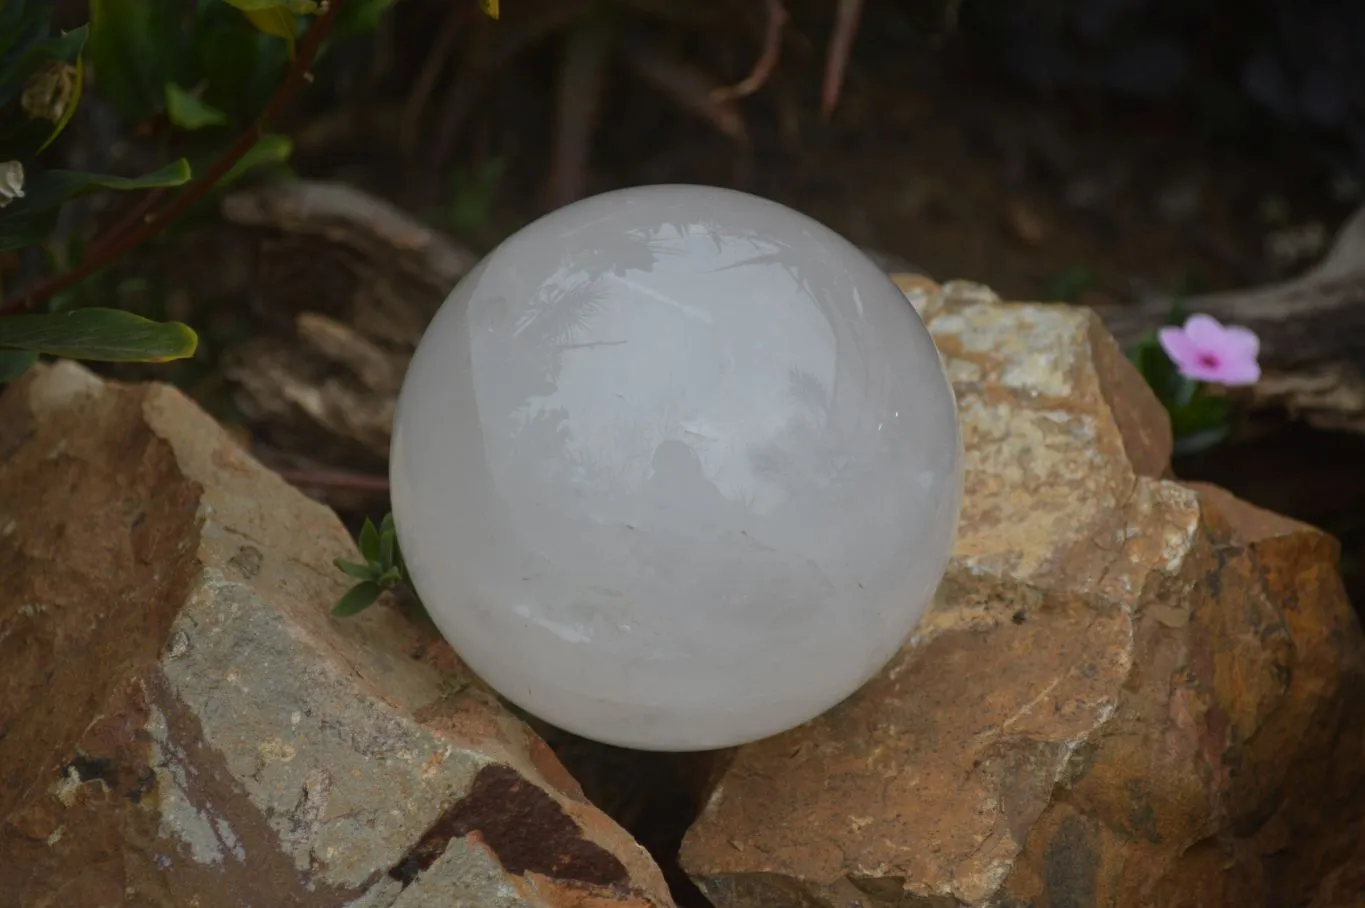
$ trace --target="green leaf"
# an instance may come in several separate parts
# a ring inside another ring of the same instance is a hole
[[[1169,409],[1178,405],[1178,401],[1183,389],[1183,378],[1160,345],[1156,332],[1149,332],[1134,347],[1130,353],[1130,359],[1147,382],[1161,403]]]
[[[1047,284],[1046,297],[1049,301],[1058,302],[1075,303],[1081,295],[1093,285],[1095,279],[1090,269],[1083,265],[1075,265],[1056,277]]]
[[[390,568],[394,564],[395,534],[391,528],[380,532],[380,554],[379,563],[386,568]]]
[[[20,377],[37,362],[38,354],[32,351],[0,350],[0,383],[7,383],[15,380]]]
[[[172,81],[182,84],[195,84],[197,69],[191,53],[191,36],[198,19],[197,5],[181,0],[90,0],[90,37],[87,53],[97,93],[133,122],[139,122],[160,111],[165,103],[164,84]]]
[[[390,512],[383,517],[379,526],[381,534],[385,532],[396,532],[396,529],[393,514]]]
[[[55,37],[46,36],[47,26],[45,21],[37,39],[16,47],[10,54],[0,55],[0,107],[5,115],[0,121],[0,158],[26,159],[47,147],[69,122],[80,102],[84,77],[80,55],[89,33],[86,25]],[[21,103],[11,105],[17,96]]]
[[[185,130],[195,130],[211,126],[228,124],[229,119],[226,113],[206,103],[197,95],[182,88],[174,82],[167,82],[164,88],[167,114],[172,123]]]
[[[1183,406],[1171,408],[1172,430],[1175,437],[1190,436],[1211,430],[1227,428],[1231,420],[1231,403],[1227,397],[1196,393],[1188,403]]]
[[[278,134],[266,134],[259,139],[224,175],[215,185],[215,190],[221,190],[234,183],[248,172],[256,168],[272,164],[282,164],[288,161],[292,154],[293,146],[291,137]]]
[[[337,36],[346,36],[360,34],[372,31],[386,12],[395,4],[398,0],[348,0],[337,15],[332,32]]]
[[[357,580],[375,582],[378,578],[378,573],[371,564],[361,564],[338,558],[332,562],[336,568]]]
[[[321,5],[315,0],[224,0],[230,5],[244,12],[277,9],[283,9],[297,15],[306,15],[316,13]]]
[[[82,26],[64,34],[44,38],[29,44],[20,52],[6,55],[4,59],[0,59],[0,105],[7,104],[23,91],[29,78],[44,65],[51,62],[73,63],[79,56],[88,38],[88,26]]]
[[[281,0],[225,0],[240,11],[261,33],[285,39],[288,57],[292,61],[295,55],[295,43],[297,32],[297,19],[289,4]]]
[[[381,548],[379,534],[371,520],[367,517],[359,534],[358,545],[362,556],[368,561],[374,563],[380,563]]]
[[[0,58],[7,58],[22,52],[27,46],[46,37],[50,33],[51,4],[41,2],[17,2],[0,2]]]
[[[1230,426],[1221,426],[1174,438],[1172,453],[1176,456],[1185,456],[1201,452],[1217,445],[1227,438],[1231,430]]]
[[[59,170],[46,171],[26,184],[23,197],[0,209],[0,251],[8,251],[44,241],[50,233],[59,207],[67,201],[100,190],[132,190],[179,186],[189,181],[191,174],[188,163],[181,159],[151,173],[132,178]]]
[[[337,617],[347,617],[352,616],[364,610],[373,604],[384,591],[374,582],[363,582],[354,586],[344,594],[334,607],[331,613]]]
[[[99,308],[85,308],[55,313],[0,316],[0,348],[34,351],[67,358],[116,362],[163,362],[191,357],[197,348],[197,336],[191,328],[179,322],[157,322],[123,310]]]
[[[496,21],[500,14],[500,8],[499,0],[479,0],[479,5],[483,12]]]
[[[260,31],[247,20],[242,11],[221,0],[199,0],[201,8],[187,36],[192,65],[185,76],[174,81],[182,85],[202,86],[202,99],[208,104],[226,113],[234,124],[243,124],[256,118],[273,96],[288,67],[287,43]]]

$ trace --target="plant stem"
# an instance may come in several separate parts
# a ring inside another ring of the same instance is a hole
[[[139,218],[137,223],[120,222],[113,233],[97,242],[93,251],[76,268],[57,276],[1,305],[0,314],[31,308],[104,268],[160,232],[209,192],[256,144],[266,133],[267,126],[281,114],[301,85],[311,79],[309,71],[345,0],[328,0],[323,14],[311,24],[299,46],[296,58],[264,110],[258,117],[198,180],[194,181],[165,208],[153,215]]]
[[[336,489],[384,494],[389,493],[389,482],[387,477],[332,470],[323,470],[284,468],[278,468],[274,471],[291,484],[300,487],[322,489]]]

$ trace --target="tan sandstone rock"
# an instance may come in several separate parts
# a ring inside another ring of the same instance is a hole
[[[957,550],[933,610],[893,663],[859,693],[814,723],[737,751],[683,845],[682,865],[719,908],[798,907],[1158,908],[1301,905],[1353,843],[1339,834],[1362,816],[1362,637],[1339,581],[1334,540],[1311,528],[1258,510],[1216,489],[1186,487],[1166,479],[1171,437],[1161,408],[1091,312],[1059,305],[1002,305],[984,287],[901,282],[929,323],[958,393],[967,459],[966,495]]]
[[[73,363],[36,368],[0,398],[0,873],[0,908],[143,906],[230,908],[297,906],[529,908],[672,905],[659,872],[642,848],[592,806],[541,741],[477,687],[443,684],[414,628],[386,606],[341,623],[327,613],[345,585],[330,561],[354,550],[339,520],[251,460],[203,411],[169,387],[108,385]]]

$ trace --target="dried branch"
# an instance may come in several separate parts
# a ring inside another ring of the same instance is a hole
[[[768,22],[762,51],[752,70],[746,78],[732,86],[720,88],[712,92],[712,99],[718,103],[750,95],[762,87],[770,77],[780,59],[782,33],[790,16],[781,0],[767,0],[768,14]]]
[[[0,313],[30,308],[77,284],[156,235],[208,193],[265,135],[269,124],[279,117],[301,85],[312,78],[309,71],[345,0],[328,0],[323,14],[312,23],[299,46],[296,58],[261,115],[205,173],[180,193],[170,205],[150,217],[143,212],[135,225],[126,217],[115,227],[124,231],[101,238],[80,265],[3,304]]]
[[[318,470],[303,468],[278,468],[274,471],[292,485],[303,488],[344,490],[364,492],[376,494],[388,494],[390,490],[389,480],[386,476],[353,473],[333,470]]]
[[[606,91],[609,56],[607,36],[597,22],[589,20],[575,26],[568,35],[558,75],[554,135],[551,168],[551,189],[553,205],[562,207],[587,195],[592,138],[598,125]]]
[[[860,23],[863,0],[839,0],[834,31],[830,42],[822,90],[822,117],[830,117],[837,105],[843,82],[845,70]]]

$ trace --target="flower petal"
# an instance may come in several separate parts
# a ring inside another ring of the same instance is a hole
[[[1223,351],[1240,361],[1255,361],[1259,355],[1260,343],[1259,337],[1252,330],[1239,326],[1229,326],[1224,329],[1222,344]]]
[[[1199,359],[1199,349],[1182,328],[1170,326],[1159,329],[1158,334],[1158,340],[1163,350],[1182,373],[1189,367],[1197,366]]]
[[[1224,384],[1226,369],[1222,364],[1210,364],[1195,358],[1191,363],[1181,365],[1179,369],[1181,375],[1185,378],[1207,383]]]
[[[1222,343],[1225,332],[1223,325],[1211,316],[1203,314],[1194,314],[1187,319],[1184,326],[1184,331],[1195,346],[1205,350],[1218,351],[1222,349]]]
[[[1222,364],[1218,372],[1218,377],[1211,380],[1229,387],[1251,385],[1255,384],[1260,380],[1261,370],[1255,360],[1230,360]]]

